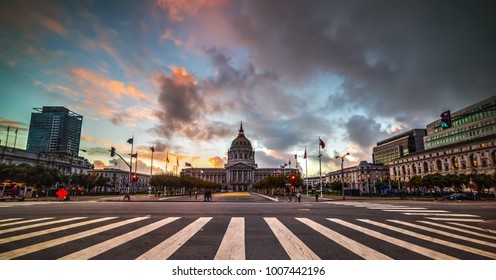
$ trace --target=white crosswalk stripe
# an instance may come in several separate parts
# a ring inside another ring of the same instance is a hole
[[[141,260],[164,260],[171,256],[171,255],[185,243],[207,223],[213,218],[210,217],[201,217],[191,224],[155,247],[143,254],[136,259]]]
[[[289,256],[293,260],[319,260],[320,258],[310,249],[295,235],[283,224],[279,220],[275,218],[264,218],[267,223]]]
[[[363,258],[367,260],[390,260],[391,258],[369,247],[359,243],[334,231],[315,222],[307,218],[296,218],[301,222],[307,225],[318,232],[322,234],[331,240],[347,248],[356,254]]]
[[[245,247],[245,227],[244,218],[240,217],[236,217],[231,219],[228,227],[221,244],[214,259],[217,260],[246,260]]]
[[[0,231],[0,244],[9,244],[0,246],[0,259],[28,258],[42,254],[47,254],[47,259],[78,260],[115,257],[115,251],[133,256],[121,255],[119,259],[162,260],[172,258],[194,258],[195,254],[187,244],[202,244],[202,249],[212,253],[199,253],[202,259],[227,260],[243,260],[254,257],[258,244],[244,234],[255,224],[266,226],[259,228],[261,236],[273,238],[280,246],[274,246],[275,250],[293,260],[316,260],[328,258],[337,252],[349,251],[348,257],[372,260],[406,259],[420,255],[427,259],[463,259],[467,253],[483,258],[496,259],[496,233],[476,226],[446,221],[387,219],[382,220],[360,219],[315,218],[299,217],[260,217],[259,221],[247,220],[243,217],[232,217],[228,220],[211,217],[187,218],[142,216],[131,218],[107,217],[92,218],[82,217],[67,217],[59,220],[52,217],[23,219],[11,218],[1,220],[5,226]],[[143,248],[131,244],[144,244],[139,241],[147,239],[150,245]],[[134,250],[121,250],[121,246],[131,246]],[[111,229],[113,233],[111,238],[103,238]],[[211,240],[213,233],[217,241],[210,243],[205,240]],[[67,246],[57,254],[59,246]],[[224,225],[224,229],[219,232],[219,224]],[[388,250],[378,244],[388,244]],[[51,237],[53,233],[62,232],[56,237]],[[85,242],[71,242],[84,238]],[[253,249],[248,255],[247,246]],[[257,258],[269,259],[262,255]],[[435,248],[428,244],[436,244]],[[397,247],[402,250],[391,249]]]
[[[404,241],[400,239],[391,237],[387,235],[371,230],[365,228],[348,222],[343,221],[339,219],[329,219],[329,220],[356,230],[363,233],[377,238],[382,240],[402,247],[411,251],[413,251],[422,255],[439,260],[453,260],[457,258],[420,246],[414,244],[409,242]]]

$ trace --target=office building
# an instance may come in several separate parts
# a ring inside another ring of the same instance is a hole
[[[387,164],[391,161],[395,159],[400,158],[409,154],[425,150],[424,149],[424,138],[426,134],[426,129],[414,129],[409,131],[408,131],[381,141],[377,143],[377,146],[373,148],[373,152],[372,156],[374,164]]]
[[[83,116],[75,113],[64,107],[56,106],[45,106],[42,108],[34,108],[35,112],[31,113],[31,119],[26,150],[32,152],[65,152],[74,155],[78,155],[79,150]]]

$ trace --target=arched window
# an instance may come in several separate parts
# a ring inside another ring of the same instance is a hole
[[[426,162],[424,162],[423,165],[423,173],[429,173],[428,163]]]
[[[469,157],[470,165],[472,167],[476,167],[474,168],[478,167],[478,163],[477,158],[474,154],[471,154]]]
[[[442,161],[438,159],[436,162],[437,171],[442,171]]]

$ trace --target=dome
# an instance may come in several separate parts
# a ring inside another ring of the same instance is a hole
[[[231,146],[231,150],[234,149],[245,149],[252,150],[252,146],[250,140],[247,139],[244,134],[242,123],[241,124],[238,136],[232,142]]]

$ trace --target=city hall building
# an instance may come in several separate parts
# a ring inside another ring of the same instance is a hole
[[[228,152],[227,164],[222,168],[199,168],[193,167],[181,170],[181,176],[187,175],[211,182],[221,184],[224,190],[241,191],[246,191],[251,190],[252,186],[267,176],[271,176],[293,172],[299,174],[299,170],[296,168],[258,168],[255,159],[255,152],[249,139],[245,136],[242,123],[241,123],[238,135],[232,142]]]

